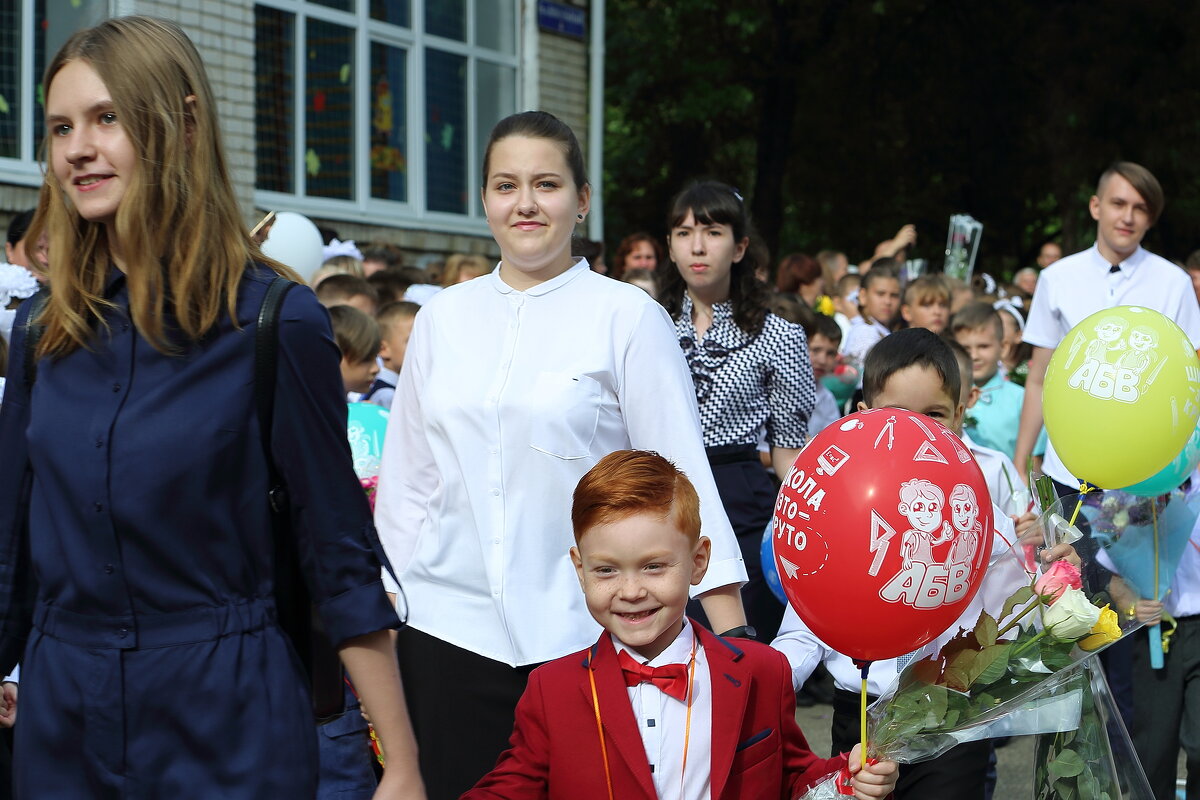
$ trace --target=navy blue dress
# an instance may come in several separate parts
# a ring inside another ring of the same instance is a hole
[[[243,280],[237,306],[238,328],[228,319],[177,358],[160,354],[131,326],[124,275],[113,273],[105,294],[113,303],[90,346],[58,360],[41,359],[31,399],[23,375],[23,329],[15,327],[8,384],[0,418],[0,675],[22,660],[22,678],[15,755],[18,798],[312,798],[316,784],[316,737],[303,672],[289,643],[273,622],[267,474],[254,407],[254,338],[258,309],[272,273],[254,269]],[[364,494],[355,478],[346,437],[346,406],[328,316],[309,289],[296,287],[282,307],[273,451],[294,505],[296,542],[313,596],[335,641],[398,625],[380,582],[380,550]]]

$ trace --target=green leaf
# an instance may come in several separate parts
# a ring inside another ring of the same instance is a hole
[[[1006,619],[1018,606],[1022,606],[1034,597],[1034,592],[1031,586],[1025,586],[1013,593],[1005,603],[1000,618],[1001,620]]]
[[[974,669],[975,676],[972,684],[987,685],[996,682],[1005,676],[1011,645],[993,645],[982,651],[976,659]]]
[[[1073,663],[1071,652],[1074,642],[1052,642],[1042,639],[1044,645],[1041,649],[1041,659],[1045,666],[1056,672],[1069,666]]]
[[[984,648],[992,646],[996,643],[998,628],[996,620],[986,613],[982,613],[974,629],[975,636],[979,644]]]
[[[1050,773],[1057,777],[1073,778],[1081,774],[1085,767],[1085,763],[1078,753],[1071,749],[1065,749],[1055,757],[1049,766]]]

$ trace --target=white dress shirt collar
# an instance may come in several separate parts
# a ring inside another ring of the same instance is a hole
[[[663,666],[671,664],[688,664],[696,637],[689,620],[685,616],[683,626],[673,641],[655,658],[648,660],[623,642],[613,634],[609,634],[615,649],[619,652],[626,652],[639,663],[655,667]]]
[[[555,277],[537,284],[525,290],[519,290],[505,282],[501,276],[502,262],[490,273],[488,278],[496,290],[502,294],[523,294],[529,296],[543,296],[573,281],[582,274],[590,271],[589,262],[584,258],[578,258],[572,266]]]
[[[639,662],[658,668],[669,664],[689,664],[695,647],[695,666],[691,676],[691,707],[669,696],[649,682],[627,687],[627,693],[643,743],[658,797],[686,800],[711,800],[711,777],[712,703],[711,676],[703,646],[698,643],[692,622],[685,618],[683,629],[664,651],[648,662],[616,637],[611,637],[615,649],[628,653]],[[685,741],[687,750],[686,776],[681,779]]]

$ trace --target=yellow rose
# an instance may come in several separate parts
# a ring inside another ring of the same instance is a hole
[[[1108,604],[1100,609],[1100,616],[1090,634],[1081,639],[1078,643],[1083,650],[1092,651],[1110,643],[1114,642],[1121,638],[1122,632],[1119,625],[1117,613],[1111,609]]]

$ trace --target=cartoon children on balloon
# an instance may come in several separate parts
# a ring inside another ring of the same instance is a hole
[[[950,545],[947,563],[970,565],[974,559],[980,545],[982,534],[982,527],[978,520],[979,510],[977,499],[973,488],[966,484],[956,484],[951,493],[949,500],[953,527],[958,531],[958,535]]]
[[[944,519],[945,495],[941,488],[926,479],[913,479],[900,484],[898,510],[908,518],[909,527],[901,536],[902,569],[880,590],[880,597],[889,602],[898,602],[918,608],[932,608],[961,599],[969,588],[973,561],[979,549],[982,534],[978,505],[974,491],[967,484],[956,484],[951,493],[951,523]],[[947,558],[943,562],[935,556],[934,547],[951,542]]]
[[[943,520],[942,513],[945,503],[944,493],[939,487],[924,479],[914,479],[901,484],[898,511],[908,518],[910,527],[903,535],[901,541],[902,568],[909,569],[915,561],[927,566],[936,562],[932,548],[949,540],[954,535],[950,525]]]

